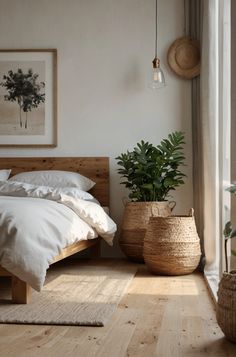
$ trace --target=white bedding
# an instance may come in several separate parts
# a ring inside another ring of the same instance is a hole
[[[111,246],[116,229],[116,225],[106,213],[101,206],[93,202],[71,197],[63,194],[45,198],[6,196],[6,192],[5,195],[0,197],[0,265],[24,281],[30,284],[35,290],[40,291],[44,283],[46,271],[55,256],[59,254],[63,248],[73,243],[81,240],[92,239],[99,235],[105,239]]]

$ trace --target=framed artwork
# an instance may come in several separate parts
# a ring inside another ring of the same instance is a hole
[[[5,50],[0,50],[0,147],[53,147],[57,146],[57,49],[29,49]]]

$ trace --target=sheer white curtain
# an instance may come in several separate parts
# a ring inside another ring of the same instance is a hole
[[[203,154],[203,204],[204,226],[205,275],[215,296],[216,294],[218,283],[223,267],[223,238],[222,233],[227,214],[230,204],[230,195],[225,192],[225,187],[229,184],[230,178],[230,85],[231,81],[230,74],[230,0],[203,0],[203,7],[202,55],[201,69],[200,92]]]

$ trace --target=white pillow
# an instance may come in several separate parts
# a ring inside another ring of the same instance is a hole
[[[89,191],[96,183],[86,177],[74,172],[55,170],[49,170],[47,171],[33,171],[20,173],[10,178],[10,181],[15,181],[27,183],[40,186],[44,186],[57,187],[57,188],[62,187],[76,187],[83,191]]]
[[[52,187],[44,186],[39,186],[26,183],[10,181],[0,181],[0,196],[28,197],[41,198],[48,198],[52,200],[59,200],[61,197],[61,195],[66,195],[76,199],[88,200],[99,204],[99,202],[89,193],[81,190],[75,187],[56,188]]]
[[[0,181],[5,181],[9,178],[11,171],[10,169],[2,169],[4,170],[0,170]]]

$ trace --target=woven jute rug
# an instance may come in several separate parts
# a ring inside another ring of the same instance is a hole
[[[23,305],[18,304],[16,305],[1,301],[0,306],[0,323],[39,324],[72,325],[104,326],[116,309],[118,304],[134,276],[137,269],[134,264],[130,264],[124,261],[117,264],[113,262],[92,264],[84,262],[65,262],[49,269],[43,290],[39,293],[34,291],[31,304]]]

